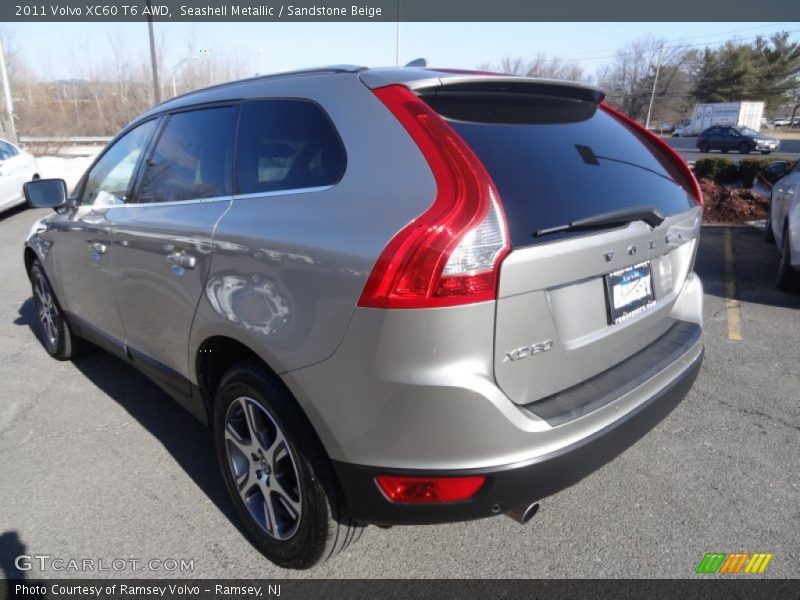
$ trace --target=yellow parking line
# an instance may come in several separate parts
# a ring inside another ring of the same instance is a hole
[[[733,264],[732,234],[730,229],[726,229],[724,237],[724,269],[727,299],[726,300],[728,327],[728,339],[735,341],[741,341],[740,310],[739,302],[736,298],[736,287]]]

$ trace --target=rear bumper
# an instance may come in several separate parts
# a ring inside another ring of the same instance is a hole
[[[382,525],[401,524],[426,524],[468,520],[492,516],[556,493],[577,482],[610,461],[636,442],[655,426],[679,404],[693,384],[702,363],[703,352],[701,347],[699,351],[678,376],[656,393],[616,421],[575,443],[548,454],[521,463],[477,469],[443,470],[385,469],[333,460],[333,464],[346,498],[351,515],[362,522]],[[380,491],[374,479],[377,474],[395,474],[411,476],[447,476],[486,475],[486,482],[474,498],[464,502],[423,505],[391,503]]]

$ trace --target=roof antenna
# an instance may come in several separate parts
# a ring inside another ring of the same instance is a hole
[[[424,68],[428,66],[428,61],[424,58],[417,58],[404,65],[406,67],[411,67]]]

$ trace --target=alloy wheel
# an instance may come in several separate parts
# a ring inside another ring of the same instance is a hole
[[[34,286],[38,316],[44,334],[48,343],[52,347],[56,347],[58,340],[58,322],[60,318],[58,308],[50,291],[48,283],[41,272],[37,272],[35,277]]]
[[[254,399],[247,397],[238,397],[229,405],[225,422],[225,448],[231,473],[240,497],[253,520],[270,536],[278,540],[288,540],[296,533],[300,523],[303,509],[297,464],[283,432],[274,418]]]

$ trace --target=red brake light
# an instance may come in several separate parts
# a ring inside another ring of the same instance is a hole
[[[373,92],[406,129],[427,160],[436,181],[437,195],[431,206],[394,236],[380,256],[366,284],[358,306],[378,308],[422,308],[458,305],[496,299],[499,264],[510,250],[506,224],[496,188],[486,170],[470,148],[442,118],[404,85],[389,85]]]
[[[387,476],[376,476],[376,481],[387,498],[393,502],[404,503],[434,503],[451,502],[469,499],[475,495],[486,481],[484,476],[433,478],[415,477]]]
[[[679,173],[684,182],[682,186],[691,195],[695,198],[696,202],[701,206],[703,205],[703,196],[698,182],[692,171],[682,157],[667,143],[660,137],[656,135],[622,112],[604,103],[600,103],[600,108],[614,117],[630,128],[656,145],[663,153],[664,157]]]

